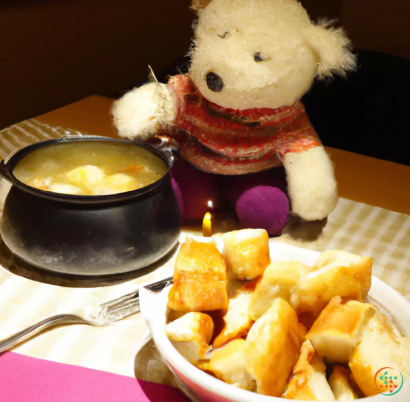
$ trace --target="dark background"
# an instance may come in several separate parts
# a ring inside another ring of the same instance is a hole
[[[0,0],[0,128],[57,108],[91,95],[118,97],[128,89],[146,80],[148,63],[152,65],[162,79],[176,72],[176,65],[183,65],[186,60],[182,58],[190,45],[191,25],[194,14],[189,8],[189,0],[159,0],[153,1],[125,0]],[[302,0],[312,18],[338,18],[338,24],[346,29],[359,54],[359,69],[346,80],[336,80],[317,83],[303,100],[308,110],[312,122],[325,144],[331,146],[410,165],[407,149],[410,144],[410,130],[406,120],[410,109],[408,98],[410,88],[410,0]],[[369,49],[377,52],[362,51],[358,49]]]

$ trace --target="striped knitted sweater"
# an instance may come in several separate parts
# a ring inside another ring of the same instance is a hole
[[[227,175],[233,175],[253,173],[265,170],[279,165],[285,154],[289,152],[300,152],[311,147],[322,144],[308,119],[303,104],[299,102],[292,106],[275,109],[259,109],[237,110],[223,108],[206,100],[199,92],[190,78],[185,75],[178,75],[170,78],[168,85],[174,93],[177,110],[176,130],[172,136],[178,142],[183,158],[201,170],[212,173]]]

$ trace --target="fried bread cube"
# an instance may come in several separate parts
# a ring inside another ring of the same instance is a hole
[[[250,317],[255,321],[265,313],[270,307],[275,299],[279,297],[289,302],[296,309],[298,305],[298,286],[300,278],[312,269],[306,265],[299,262],[281,262],[269,265],[266,269],[261,280],[257,285],[253,294],[249,310]]]
[[[365,300],[371,285],[371,280],[373,260],[371,258],[359,256],[342,251],[326,251],[320,255],[313,268],[299,283],[299,299],[298,312],[314,312],[318,315],[321,311],[334,296],[339,296],[347,300],[354,300],[361,301]]]
[[[299,359],[293,370],[293,377],[289,384],[285,395],[286,399],[291,400],[324,401],[334,401],[335,399],[334,395],[326,379],[326,367],[322,360],[315,351],[310,341],[305,341],[302,346]]]
[[[244,282],[244,281],[239,280],[232,271],[227,269],[228,292],[228,296],[229,298],[233,296],[233,295],[236,291],[237,290],[243,286]]]
[[[167,320],[168,323],[170,323],[180,318],[186,314],[188,313],[184,312],[181,312],[168,309]]]
[[[292,370],[298,359],[301,346],[303,342],[303,338],[304,334],[298,322],[297,315],[289,303],[279,297],[273,303],[269,310],[262,316],[258,319],[249,332],[246,341],[246,361],[249,372],[256,382],[257,388],[257,393],[265,395],[278,397],[282,395],[287,381]]]
[[[213,333],[214,325],[212,319],[208,315],[201,313],[193,313],[188,313],[172,322],[167,324],[165,330],[168,337],[171,342],[181,355],[191,362],[195,362],[201,359],[205,358],[205,354],[210,347],[209,344]]]
[[[371,283],[371,277],[372,259],[338,251],[329,251],[323,253],[312,268],[298,262],[273,263],[266,269],[260,282],[257,286],[250,305],[250,315],[253,320],[257,320],[270,306],[275,298],[280,297],[286,300],[301,314],[308,314],[316,318],[332,297],[339,295],[346,299],[361,300],[366,297]]]
[[[322,358],[326,358],[331,362],[344,364],[348,363],[353,349],[359,341],[363,330],[365,326],[374,315],[376,311],[372,304],[350,301],[343,305],[341,297],[337,296],[332,299],[319,316],[306,336],[312,343],[316,351]]]
[[[358,399],[358,395],[354,391],[349,381],[349,371],[341,366],[335,366],[335,367],[329,379],[329,384],[334,395],[336,401],[349,401]]]
[[[364,328],[360,342],[353,351],[349,364],[355,380],[364,395],[368,397],[380,394],[380,386],[385,384],[381,381],[376,386],[374,377],[378,370],[384,367],[391,367],[401,371],[405,381],[410,377],[410,345],[409,338],[398,337],[385,316],[378,311]]]
[[[89,186],[103,179],[104,179],[105,175],[104,171],[96,166],[90,165],[84,165],[86,166],[81,166],[70,171],[66,173],[67,178],[72,182],[76,184]]]
[[[227,267],[239,280],[251,280],[263,274],[266,268],[270,264],[269,245],[269,237],[267,232],[262,229],[243,229],[245,230],[233,231],[225,234],[221,237],[224,243],[224,252],[223,252]]]
[[[219,349],[215,349],[211,354],[210,361],[201,367],[214,375],[218,378],[229,384],[233,385],[239,388],[251,391],[255,390],[255,383],[246,366],[245,352],[246,348],[246,341],[242,339],[238,339],[231,342],[225,346]]]
[[[195,242],[192,238],[187,238],[186,242],[182,245],[177,256],[175,266],[173,278],[174,282],[169,294],[168,307],[173,310],[183,312],[224,310],[228,310],[227,276],[225,262],[214,242],[206,243]]]
[[[213,348],[220,348],[232,340],[242,337],[246,337],[253,323],[253,322],[249,316],[248,312],[253,290],[243,286],[235,292],[229,300],[229,305],[228,310],[223,319],[225,324],[220,334],[216,338],[213,343]]]

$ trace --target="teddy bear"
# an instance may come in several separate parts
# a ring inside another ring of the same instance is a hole
[[[193,0],[192,7],[199,15],[194,25],[193,45],[190,51],[191,61],[189,72],[171,77],[167,84],[152,81],[129,92],[113,104],[112,115],[120,136],[132,139],[147,140],[157,137],[171,138],[178,146],[182,160],[173,169],[174,187],[183,212],[183,218],[190,220],[200,219],[208,209],[228,204],[234,208],[243,227],[266,229],[271,234],[280,234],[288,219],[289,207],[292,214],[306,221],[322,220],[330,214],[338,202],[337,186],[332,163],[308,118],[300,99],[310,89],[315,78],[322,79],[336,75],[344,76],[355,67],[355,58],[351,51],[351,45],[343,30],[335,28],[328,22],[314,23],[298,0]],[[283,166],[287,181],[282,180],[278,166]]]

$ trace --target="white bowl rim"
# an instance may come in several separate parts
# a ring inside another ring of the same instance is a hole
[[[241,389],[235,387],[211,376],[202,371],[190,363],[177,351],[168,338],[165,332],[166,317],[168,294],[172,286],[171,285],[158,294],[154,294],[143,288],[140,291],[140,298],[141,312],[149,327],[154,341],[161,355],[184,376],[194,383],[198,384],[202,388],[211,392],[230,401],[245,402],[276,402],[283,401],[286,399],[262,395]],[[409,318],[408,323],[405,323],[405,334],[410,337],[410,303],[402,296],[392,288],[373,275],[371,291],[388,295],[388,303],[381,302],[386,308],[393,303],[401,310],[406,311]],[[400,393],[390,397],[389,402],[410,402],[410,381],[409,379],[404,385]],[[362,401],[375,402],[385,402],[384,395],[377,395],[375,396],[366,398]],[[309,252],[317,256],[321,253],[314,251],[278,243],[282,246],[295,249],[295,252],[302,250],[305,252]],[[151,308],[154,304],[154,297],[160,304],[157,312],[162,315],[153,314],[149,311],[148,304]],[[409,396],[408,400],[402,399],[406,394]],[[377,297],[373,297],[376,301],[380,302]]]

